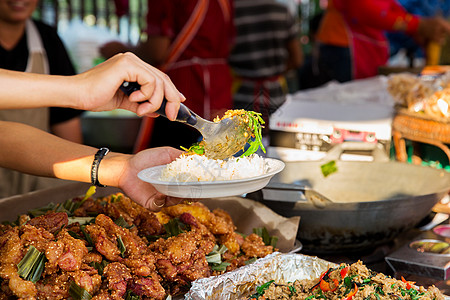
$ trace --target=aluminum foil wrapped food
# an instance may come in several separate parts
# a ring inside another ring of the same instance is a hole
[[[249,265],[240,268],[234,271],[217,276],[200,279],[193,282],[190,291],[185,295],[185,299],[194,300],[221,299],[221,300],[236,299],[250,295],[255,291],[256,287],[270,280],[274,280],[278,283],[285,283],[303,279],[313,279],[319,277],[321,273],[325,271],[330,267],[335,267],[335,264],[316,257],[299,254],[285,254],[276,252]]]

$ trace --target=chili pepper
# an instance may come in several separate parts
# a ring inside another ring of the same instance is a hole
[[[340,271],[341,278],[343,278],[347,275],[349,271],[349,267],[348,266],[344,268]]]
[[[316,289],[320,284],[322,280],[328,273],[331,269],[330,267],[329,269],[328,269],[322,273],[321,274],[319,277],[319,282],[312,287],[311,290],[312,291]]]
[[[339,284],[338,280],[334,279],[333,278],[334,288],[330,288],[330,284],[326,281],[322,279],[319,286],[321,290],[325,292],[330,291],[332,292],[336,290],[337,289]]]
[[[351,300],[351,298],[355,295],[358,290],[358,288],[355,282],[354,286],[354,290],[351,291],[347,296],[347,297],[340,299],[343,300]]]
[[[408,290],[414,287],[412,286],[416,283],[412,281],[407,281],[402,275],[401,278],[402,282],[406,283],[406,287]]]

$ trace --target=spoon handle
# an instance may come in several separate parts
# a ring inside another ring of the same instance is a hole
[[[195,113],[194,113],[182,103],[180,103],[180,107],[175,121],[183,122],[187,123],[193,126],[197,123],[197,118]],[[120,90],[129,96],[135,91],[140,90],[140,85],[136,82],[125,82],[120,86]],[[160,108],[155,112],[167,118],[165,111],[166,106],[167,102],[167,99],[163,98]]]

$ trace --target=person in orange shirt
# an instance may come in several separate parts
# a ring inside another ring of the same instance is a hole
[[[440,17],[425,18],[407,13],[405,9],[395,0],[361,0],[357,1],[343,0],[329,0],[327,9],[320,26],[316,37],[319,44],[318,66],[320,71],[326,75],[324,81],[335,80],[340,82],[371,77],[378,74],[378,68],[387,63],[389,56],[389,44],[385,35],[385,31],[394,31],[403,32],[413,36],[423,45],[430,41],[442,43],[450,32],[450,24],[444,19]]]

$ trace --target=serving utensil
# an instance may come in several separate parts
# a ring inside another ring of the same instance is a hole
[[[230,118],[225,118],[219,122],[212,122],[202,118],[192,111],[182,103],[180,103],[180,107],[175,121],[187,124],[197,129],[202,134],[205,144],[205,154],[208,158],[215,159],[224,159],[233,155],[242,149],[243,149],[249,138],[251,133],[247,123],[237,116],[234,116]],[[120,88],[128,96],[133,92],[140,89],[140,85],[135,82],[124,82]],[[165,111],[167,100],[164,98],[160,107],[156,112],[156,113],[167,118]]]

